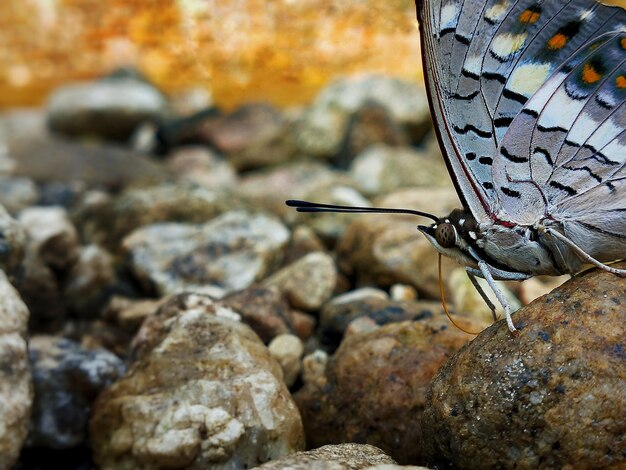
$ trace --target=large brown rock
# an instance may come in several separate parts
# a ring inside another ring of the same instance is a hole
[[[251,329],[237,320],[238,314],[213,302],[207,297],[192,294],[175,297],[162,306],[158,313],[145,322],[135,341],[135,358],[126,376],[100,395],[95,405],[90,425],[91,442],[96,464],[103,469],[186,468],[190,469],[249,468],[304,448],[304,437],[299,413],[282,380],[281,368]]]
[[[456,468],[626,468],[626,284],[623,279],[608,273],[595,270],[572,280],[517,312],[512,318],[520,331],[519,337],[512,337],[503,321],[487,329],[449,361],[433,380],[424,417],[424,435],[429,437],[428,452],[432,461],[446,460]]]
[[[314,447],[345,442],[367,443],[379,447],[400,463],[419,463],[422,457],[422,438],[421,417],[430,380],[442,363],[472,337],[451,327],[443,314],[418,321],[388,324],[368,333],[354,334],[347,337],[329,362],[323,375],[312,370],[317,368],[309,356],[305,361],[305,385],[295,396],[303,418],[308,445]],[[323,367],[323,360],[317,363]]]

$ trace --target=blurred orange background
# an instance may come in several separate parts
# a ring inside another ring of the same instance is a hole
[[[163,90],[170,92],[181,91],[193,86],[201,86],[211,91],[217,104],[228,109],[249,100],[264,100],[283,106],[309,102],[321,87],[336,76],[361,71],[373,71],[413,80],[421,80],[419,45],[413,0],[107,0],[0,0],[0,107],[36,105],[44,101],[50,91],[64,82],[98,77],[122,66],[136,67]]]

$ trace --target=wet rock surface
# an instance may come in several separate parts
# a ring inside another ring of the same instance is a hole
[[[250,467],[304,448],[304,441],[299,414],[283,382],[281,369],[252,330],[235,319],[237,315],[234,311],[214,305],[209,298],[190,295],[175,299],[153,318],[152,333],[140,333],[136,356],[126,377],[101,394],[96,404],[91,422],[91,433],[95,459],[100,468],[141,468],[154,462],[172,467],[205,468],[209,466],[230,467]]]
[[[625,314],[626,290],[623,280],[611,274],[595,270],[571,281],[520,310],[513,317],[520,330],[518,338],[511,336],[503,321],[488,328],[444,366],[433,380],[424,416],[424,433],[428,438],[431,462],[443,457],[457,468],[511,468],[515,467],[578,468],[619,468],[625,465],[626,407]]]

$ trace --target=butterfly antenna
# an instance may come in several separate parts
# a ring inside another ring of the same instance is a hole
[[[300,200],[287,200],[286,203],[287,206],[296,208],[296,212],[310,212],[308,213],[319,212],[348,213],[395,213],[410,214],[419,216],[429,218],[436,222],[440,219],[436,216],[426,212],[416,210],[391,208],[367,207],[349,206],[326,204],[312,202]]]
[[[451,323],[458,329],[462,331],[467,334],[473,335],[477,335],[481,332],[473,332],[466,329],[461,326],[454,321],[450,313],[449,313],[445,299],[445,294],[442,279],[442,254],[438,252],[438,266],[439,288],[440,294],[443,308],[446,315]]]

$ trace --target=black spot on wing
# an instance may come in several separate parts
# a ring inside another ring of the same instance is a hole
[[[539,125],[537,125],[537,129],[542,132],[559,132],[566,133],[569,131],[568,130],[562,127],[558,126],[546,127]]]
[[[501,186],[500,189],[502,192],[504,194],[510,197],[515,198],[520,198],[521,194],[517,191],[511,189],[504,186]]]
[[[460,43],[465,45],[469,45],[471,41],[470,38],[465,37],[459,34],[455,34],[455,39]]]
[[[523,108],[521,112],[521,113],[529,115],[534,118],[537,119],[539,115],[540,114],[536,111],[528,108]]]
[[[506,148],[501,146],[500,150],[500,154],[508,160],[515,163],[523,163],[528,162],[528,158],[526,157],[521,157],[510,154]]]
[[[472,152],[469,152],[465,154],[467,160],[471,161],[476,159],[476,153]]]
[[[507,79],[505,76],[494,72],[492,72],[486,71],[482,73],[482,77],[488,80],[495,80],[504,85],[506,83]]]
[[[563,191],[567,193],[568,195],[573,196],[577,194],[577,192],[572,188],[570,186],[564,185],[556,181],[550,181],[549,185],[555,188]]]
[[[456,27],[449,27],[442,29],[439,34],[439,37],[443,37],[447,35],[447,34],[454,33],[456,29]]]
[[[492,132],[483,130],[478,128],[471,124],[467,124],[462,128],[458,126],[454,125],[453,128],[457,133],[464,135],[471,132],[480,137],[485,138],[490,138],[493,136]]]
[[[588,166],[578,167],[563,166],[564,169],[575,171],[585,171],[598,182],[601,183],[602,181],[601,177],[600,177],[594,173],[593,172]]]
[[[469,78],[475,80],[479,80],[479,75],[464,68],[461,71],[461,75],[467,78]]]
[[[456,92],[451,94],[450,97],[453,99],[468,101],[472,100],[474,98],[479,94],[479,90],[475,90],[475,91],[467,95],[462,95]]]
[[[512,117],[499,117],[494,120],[494,126],[498,128],[509,127],[514,118]]]
[[[515,101],[523,105],[524,104],[528,101],[527,97],[521,94],[515,92],[506,88],[504,88],[502,94],[505,98]]]
[[[479,158],[479,163],[486,165],[492,165],[493,163],[493,158],[484,156]]]
[[[600,94],[596,94],[595,99],[596,103],[603,108],[608,110],[612,110],[614,107],[612,104],[604,100],[604,99]]]
[[[534,148],[533,153],[537,153],[543,155],[549,165],[553,166],[554,164],[550,154],[547,150],[541,147],[538,146]]]
[[[493,189],[493,184],[490,182],[483,182],[482,185],[485,189]]]

